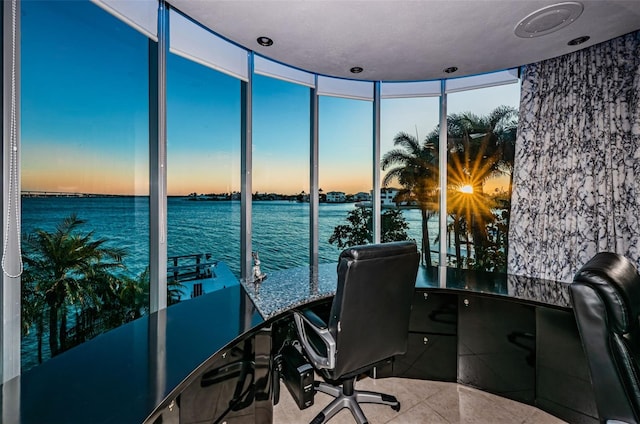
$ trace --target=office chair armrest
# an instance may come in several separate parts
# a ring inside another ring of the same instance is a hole
[[[299,310],[295,311],[303,315],[304,319],[312,326],[318,329],[328,329],[328,324],[321,318],[311,309],[302,309],[304,310]]]
[[[296,310],[294,313],[294,319],[301,342],[305,351],[315,367],[319,369],[333,369],[335,366],[336,343],[327,326],[316,314],[309,310],[300,311]],[[307,336],[307,328],[311,329],[326,346],[327,356],[322,356],[314,347],[310,342]]]

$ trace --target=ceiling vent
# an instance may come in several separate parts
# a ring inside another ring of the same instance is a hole
[[[517,36],[523,38],[530,38],[542,36],[555,32],[575,21],[582,13],[584,8],[582,4],[578,2],[563,2],[542,8],[528,15],[517,24],[514,31]]]

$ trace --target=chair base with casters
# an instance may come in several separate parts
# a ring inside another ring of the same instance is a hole
[[[344,408],[348,408],[358,424],[368,424],[368,421],[361,408],[359,403],[370,403],[388,405],[395,411],[399,411],[401,407],[400,403],[394,396],[376,392],[355,390],[355,385],[356,377],[344,381],[341,386],[336,386],[323,382],[314,382],[315,390],[329,395],[335,398],[332,402],[323,409],[311,422],[311,424],[321,424],[325,423]]]
[[[394,396],[380,393],[354,390],[357,376],[388,359],[406,352],[409,322],[419,258],[415,242],[395,242],[374,245],[358,246],[347,249],[340,254],[337,270],[338,282],[336,291],[327,320],[322,318],[309,308],[294,311],[293,316],[299,339],[307,358],[326,383],[315,383],[316,391],[333,396],[334,400],[317,415],[311,424],[325,423],[343,408],[348,408],[358,424],[369,423],[358,403],[371,403],[387,405],[396,411],[400,411],[400,404]]]

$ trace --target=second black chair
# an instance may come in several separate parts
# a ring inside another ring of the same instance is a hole
[[[415,242],[395,242],[382,244],[359,246],[344,250],[339,257],[338,270],[338,284],[329,319],[325,322],[309,309],[293,312],[300,339],[306,353],[316,370],[322,375],[326,382],[315,382],[316,390],[330,395],[336,398],[316,416],[312,424],[324,423],[343,408],[348,408],[358,423],[363,424],[368,422],[358,403],[373,403],[386,404],[396,410],[400,410],[400,404],[394,396],[379,393],[354,390],[355,382],[358,375],[387,359],[406,352],[409,321],[419,259]]]
[[[640,370],[637,363],[640,358],[640,276],[631,261],[620,255],[608,252],[603,252],[596,255],[577,272],[570,287],[571,300],[583,347],[589,366],[590,374],[598,412],[601,423],[640,423]]]

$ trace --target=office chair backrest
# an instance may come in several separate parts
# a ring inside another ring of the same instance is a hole
[[[640,422],[640,372],[637,362],[640,358],[640,276],[632,263],[624,257],[613,253],[604,252],[598,254],[585,264],[576,274],[570,288],[571,299],[583,346],[589,366],[596,403],[601,423],[610,420],[618,420],[630,423]]]
[[[356,374],[376,363],[395,355],[406,352],[411,304],[414,292],[419,256],[414,242],[394,242],[381,244],[360,246],[347,249],[341,253],[338,265],[338,283],[328,325],[337,345],[336,366],[331,372],[332,379]]]

